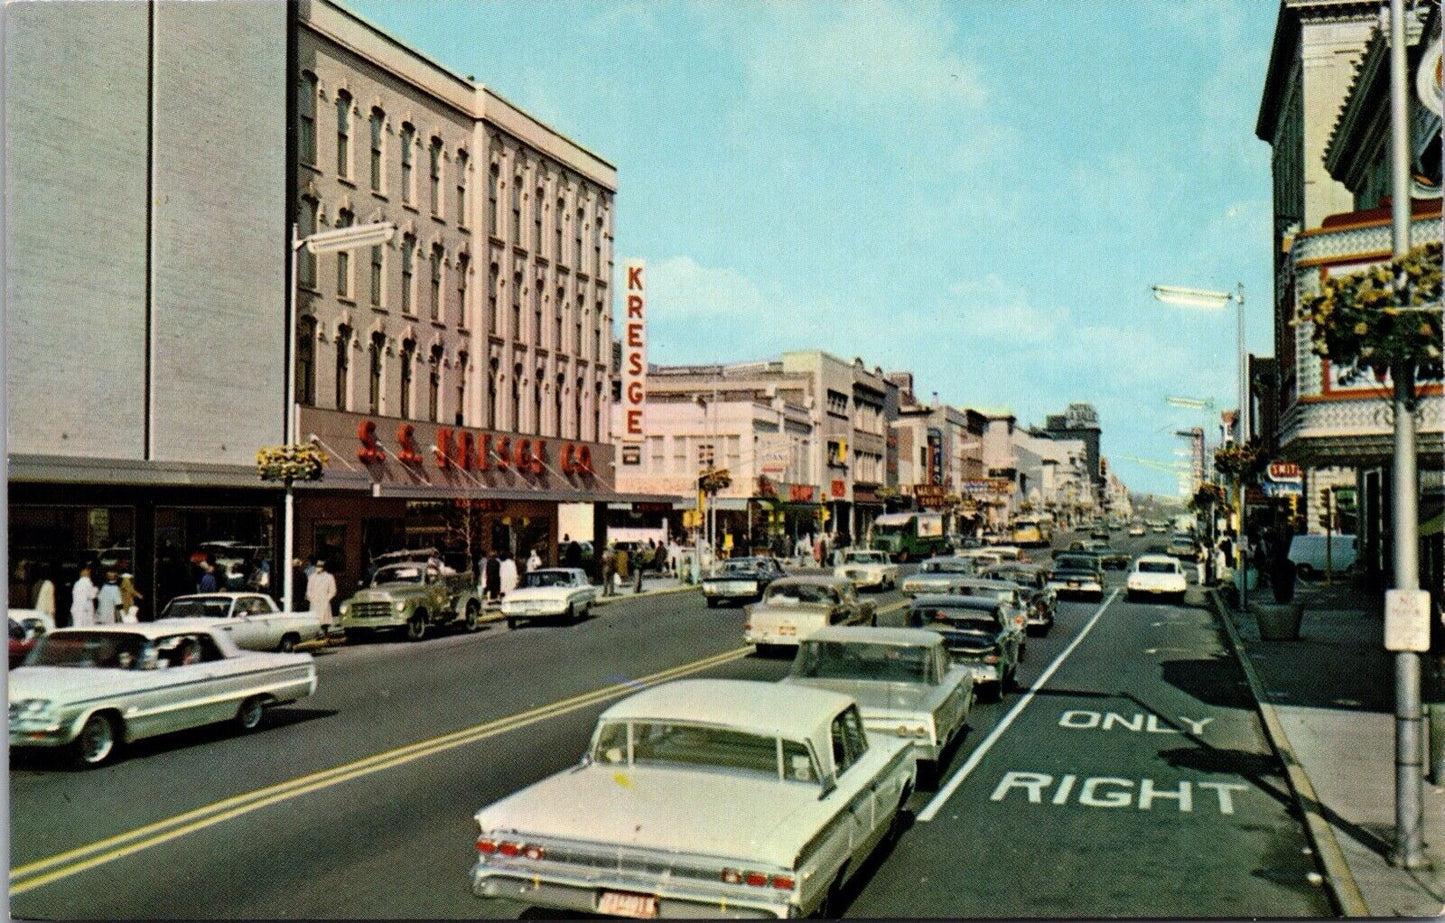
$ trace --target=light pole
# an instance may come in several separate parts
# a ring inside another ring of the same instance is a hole
[[[295,444],[299,425],[295,386],[295,374],[297,343],[296,305],[299,282],[298,273],[298,255],[302,247],[314,255],[383,244],[393,239],[396,228],[390,221],[346,227],[301,237],[297,225],[292,225],[289,257],[290,283],[288,290],[286,318],[287,328],[284,437],[287,445]],[[294,587],[294,497],[292,481],[288,476],[285,481],[284,505],[283,582],[282,610],[292,611]]]
[[[1247,359],[1245,335],[1244,287],[1241,281],[1233,293],[1158,285],[1150,286],[1154,297],[1161,302],[1177,306],[1217,310],[1225,308],[1231,300],[1238,305],[1237,323],[1237,380],[1239,435],[1239,443],[1242,447],[1248,442],[1251,427],[1250,400],[1247,378]],[[1240,605],[1243,610],[1247,605],[1248,576],[1245,566],[1245,489],[1242,477],[1236,477],[1236,503],[1235,568],[1239,578]]]

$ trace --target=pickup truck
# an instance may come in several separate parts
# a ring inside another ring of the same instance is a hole
[[[238,647],[249,650],[289,652],[298,643],[316,639],[320,634],[320,618],[309,612],[282,612],[270,597],[260,593],[219,592],[180,596],[171,600],[159,616],[160,621],[185,620],[213,627],[227,634]]]
[[[445,567],[437,558],[384,564],[376,570],[368,587],[359,591],[341,604],[339,621],[349,639],[364,637],[378,631],[404,630],[408,640],[421,641],[430,629],[462,625],[468,632],[477,628],[483,607],[476,591],[476,577],[470,572],[457,572]]]

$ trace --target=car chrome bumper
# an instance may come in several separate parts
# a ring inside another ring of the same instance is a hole
[[[798,906],[782,900],[768,901],[755,889],[716,894],[687,890],[653,879],[643,879],[611,872],[605,877],[550,869],[544,871],[527,866],[496,866],[478,862],[471,871],[473,894],[481,898],[504,898],[539,907],[596,913],[602,892],[612,891],[655,896],[657,900],[657,918],[785,918],[800,915]]]
[[[405,613],[390,617],[363,617],[341,616],[337,623],[343,630],[360,629],[398,629],[406,626],[407,620]]]
[[[22,747],[56,747],[68,745],[75,739],[76,731],[71,725],[34,725],[27,727],[23,725],[18,727],[12,724],[9,733],[9,744],[11,748]]]

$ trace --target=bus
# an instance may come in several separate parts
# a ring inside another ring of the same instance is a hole
[[[1053,534],[1052,522],[1048,519],[1037,517],[1024,517],[1014,521],[1011,531],[1011,537],[1013,544],[1023,547],[1046,547],[1052,544]]]
[[[869,548],[886,552],[896,560],[903,561],[946,553],[949,547],[944,528],[943,513],[894,513],[880,516],[873,522],[870,533]]]

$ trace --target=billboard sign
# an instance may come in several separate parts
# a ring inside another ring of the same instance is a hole
[[[646,355],[646,308],[644,278],[645,263],[640,260],[629,260],[625,262],[624,313],[622,348],[622,429],[619,440],[623,443],[641,443],[644,439],[644,417],[647,362]]]

